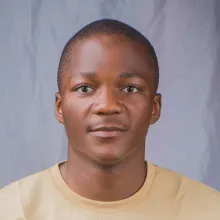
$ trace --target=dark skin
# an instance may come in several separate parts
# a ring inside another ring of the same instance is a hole
[[[147,169],[145,161],[145,139],[150,125],[155,123],[160,118],[161,102],[161,95],[156,93],[155,72],[155,68],[152,62],[152,58],[142,46],[122,36],[116,36],[112,35],[108,36],[103,34],[90,37],[74,44],[71,53],[71,59],[68,70],[63,74],[60,88],[60,92],[56,94],[55,112],[57,120],[64,125],[68,139],[68,160],[60,166],[61,173],[68,186],[76,193],[84,197],[95,200],[104,201],[115,201],[124,199],[129,197],[139,190],[144,183],[147,173]]]

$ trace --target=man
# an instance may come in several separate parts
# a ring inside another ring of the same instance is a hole
[[[125,24],[115,20],[104,19],[89,24],[73,36],[66,45],[61,56],[58,73],[58,85],[59,91],[56,95],[55,114],[58,121],[64,125],[68,139],[68,160],[44,171],[18,181],[0,191],[0,220],[33,220],[112,219],[128,220],[133,219],[166,220],[220,220],[220,197],[219,193],[201,183],[191,180],[176,173],[163,169],[145,161],[145,139],[149,126],[159,120],[161,107],[161,95],[157,93],[159,78],[159,71],[157,59],[155,52],[149,41],[136,30]]]

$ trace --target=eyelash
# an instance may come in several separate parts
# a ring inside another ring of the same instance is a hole
[[[141,92],[141,90],[137,85],[127,84],[129,85],[125,85],[122,89],[122,90],[129,87],[135,87],[133,88],[137,89],[138,92]],[[135,91],[134,93],[136,93]]]
[[[89,88],[93,90],[95,90],[91,85],[85,84],[81,84],[83,85],[78,86],[72,90],[75,92],[77,92],[77,90],[79,90],[81,88],[85,87]],[[129,84],[124,86],[123,87],[121,90],[124,90],[125,88],[132,87],[138,90],[136,91],[139,92],[142,90],[136,85]],[[94,91],[90,92],[85,92],[84,94],[92,93]],[[125,92],[128,93],[137,93],[135,92]],[[84,93],[82,92],[81,92],[79,93]]]
[[[76,91],[80,89],[80,88],[87,87],[92,89],[93,91],[94,89],[91,85],[85,84],[81,84],[83,85],[80,85],[73,89],[74,92],[78,92]]]

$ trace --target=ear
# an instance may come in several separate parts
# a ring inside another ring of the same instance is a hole
[[[153,124],[157,122],[160,117],[161,112],[162,102],[161,103],[162,98],[161,94],[157,93],[154,98],[153,104],[152,113],[150,121],[150,124]]]
[[[63,124],[64,123],[62,111],[61,102],[61,96],[59,92],[58,91],[55,95],[55,116],[58,121],[59,122]]]

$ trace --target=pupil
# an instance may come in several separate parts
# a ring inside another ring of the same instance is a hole
[[[133,92],[133,87],[128,87],[128,92]]]
[[[83,88],[82,86],[82,91],[86,93],[87,91],[88,93],[88,89],[85,85]]]

